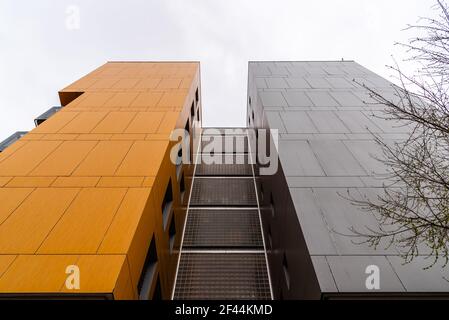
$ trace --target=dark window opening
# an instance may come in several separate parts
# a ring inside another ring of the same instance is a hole
[[[189,147],[189,149],[187,155],[188,156],[187,161],[188,164],[191,158],[192,150],[191,140],[192,141],[190,137],[190,130],[189,121],[188,119],[185,128],[186,135],[185,139],[188,139],[187,144]],[[186,149],[185,151],[187,151]]]
[[[286,255],[284,252],[283,263],[283,270],[287,287],[290,291],[290,276],[288,271],[288,267]]]
[[[169,249],[171,255],[173,252],[175,241],[176,233],[175,216],[173,213],[171,220],[169,230]]]
[[[275,215],[275,206],[273,196],[273,194],[271,194],[270,197],[270,208],[272,216],[273,218]]]
[[[166,190],[164,198],[162,204],[162,212],[164,229],[166,229],[168,221],[168,219],[170,215],[173,210],[173,196],[171,179],[170,179]]]
[[[162,293],[160,281],[160,276],[158,276],[156,286],[153,295],[152,300],[162,300]]]
[[[200,110],[198,107],[197,114],[197,119],[199,123],[201,120],[200,114],[201,114]]]
[[[253,109],[252,114],[252,119],[254,122],[255,116],[254,110]]]
[[[183,163],[182,158],[183,154],[182,145],[180,145],[178,152],[177,160],[176,161],[176,174],[178,179],[179,179],[182,169],[182,165]]]
[[[182,175],[182,177],[180,181],[180,193],[181,203],[183,202],[185,194],[186,189],[184,175]]]
[[[150,300],[150,290],[156,274],[157,269],[157,265],[158,259],[154,233],[150,242],[150,246],[146,256],[145,261],[138,285],[139,299],[142,300]]]
[[[195,99],[198,104],[199,101],[199,92],[197,87],[195,94]]]
[[[269,248],[271,249],[273,248],[272,233],[271,229],[271,225],[268,225],[268,230],[267,235],[268,233]]]
[[[194,118],[195,114],[195,106],[194,102],[192,102],[191,109],[191,111],[190,111],[192,119]]]
[[[249,97],[249,104],[251,107],[252,102],[251,97]]]

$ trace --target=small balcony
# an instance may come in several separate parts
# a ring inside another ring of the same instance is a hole
[[[42,114],[35,119],[34,120],[36,127],[38,126],[48,119],[62,108],[61,106],[56,106],[52,107]]]
[[[28,133],[25,131],[19,131],[17,132],[16,132],[6,139],[0,143],[0,152],[2,152],[9,146],[26,134]]]

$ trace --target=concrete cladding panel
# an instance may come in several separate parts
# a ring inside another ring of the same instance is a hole
[[[315,61],[287,62],[249,62],[249,95],[256,103],[249,106],[249,111],[256,114],[255,121],[250,126],[261,122],[265,129],[279,129],[279,146],[280,172],[273,177],[262,177],[259,192],[264,193],[265,204],[269,209],[280,195],[279,181],[285,175],[283,183],[288,186],[292,209],[286,201],[282,220],[265,219],[264,226],[269,236],[276,240],[273,244],[279,252],[288,250],[287,260],[296,261],[290,257],[304,252],[300,241],[305,241],[308,253],[322,296],[332,298],[341,295],[356,297],[367,297],[373,295],[434,294],[449,293],[449,283],[442,278],[448,275],[438,266],[423,270],[431,262],[420,255],[412,263],[404,265],[399,248],[389,247],[386,242],[374,248],[349,236],[351,227],[363,232],[368,227],[376,229],[378,224],[374,216],[351,204],[347,196],[375,198],[383,192],[382,185],[387,180],[388,168],[376,159],[382,156],[381,148],[375,141],[375,134],[388,143],[408,136],[410,126],[387,119],[383,106],[375,103],[361,84],[378,91],[393,102],[399,99],[391,83],[353,61]],[[289,299],[306,298],[285,285],[284,273],[287,267],[280,257],[274,256],[270,261],[274,282],[279,284],[278,297]],[[366,268],[372,264],[379,268],[381,277],[379,290],[368,290],[365,284]],[[289,229],[283,227],[298,220],[300,227],[300,235],[287,234]],[[300,281],[313,282],[295,274],[288,277],[298,277]],[[297,243],[298,248],[292,248],[291,242]],[[424,247],[421,254],[428,252]],[[281,235],[274,234],[276,229]],[[262,79],[265,86],[261,86]]]

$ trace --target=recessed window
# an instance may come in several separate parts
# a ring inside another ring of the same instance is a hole
[[[182,171],[182,163],[183,165],[182,158],[183,154],[182,149],[182,145],[180,145],[178,152],[176,163],[176,174],[179,181],[179,178]]]
[[[254,110],[252,112],[252,118],[254,122],[255,117]]]
[[[186,134],[189,134],[190,136],[190,131],[189,120],[187,120],[185,127]]]
[[[201,113],[199,108],[198,107],[197,114],[197,119],[199,123],[201,120],[200,113]]]
[[[180,181],[180,193],[181,203],[183,203],[184,198],[186,189],[184,175],[183,173],[181,180]]]
[[[252,103],[252,100],[250,96],[249,98],[249,103],[250,107]]]
[[[173,252],[175,241],[176,234],[175,215],[172,215],[172,216],[169,229],[169,251],[171,255]]]
[[[139,281],[138,285],[139,299],[142,300],[150,300],[150,290],[157,272],[157,265],[158,259],[154,233],[150,243],[150,246],[146,256],[144,265]]]
[[[288,289],[290,289],[290,277],[288,269],[288,266],[286,254],[284,252],[283,263],[283,270],[286,283]]]
[[[191,114],[192,120],[194,118],[195,114],[195,106],[194,102],[192,102],[191,109]]]
[[[187,151],[187,163],[191,163],[190,162],[192,151],[192,143],[189,142],[193,141],[190,139],[190,132],[189,120],[188,119],[185,128],[186,135],[185,139],[189,139],[190,140],[188,140],[189,150],[184,150],[185,153]]]
[[[267,231],[268,236],[269,248],[271,249],[273,248],[272,233],[271,229],[271,225],[268,225],[268,233]]]
[[[270,208],[272,216],[273,218],[275,215],[275,206],[273,196],[273,194],[271,194],[270,197]]]
[[[156,286],[151,300],[162,300],[162,293],[160,280],[160,276],[158,274]]]
[[[170,179],[166,190],[162,204],[162,212],[164,229],[168,228],[167,227],[168,219],[171,214],[173,210],[173,196],[171,179]]]
[[[197,87],[195,94],[195,99],[198,104],[199,101],[199,92]]]

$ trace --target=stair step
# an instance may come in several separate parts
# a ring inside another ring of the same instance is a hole
[[[203,164],[197,165],[196,172],[196,176],[252,176],[253,172],[252,171],[252,166],[247,164]]]
[[[203,136],[201,142],[201,152],[206,153],[213,151],[217,154],[220,153],[248,153],[248,136]]]
[[[174,299],[186,300],[197,299],[225,300],[226,299],[261,300],[269,300],[271,297],[264,253],[182,253],[178,273],[177,285],[174,295]]]
[[[222,249],[227,248],[233,249],[238,248],[263,248],[263,242],[260,227],[260,222],[257,210],[199,210],[191,209],[188,216],[184,238],[183,248],[206,248],[211,249],[218,248]]]
[[[191,207],[200,206],[221,206],[219,207],[228,206],[257,206],[256,196],[253,179],[243,178],[195,178],[192,191],[190,205]]]

